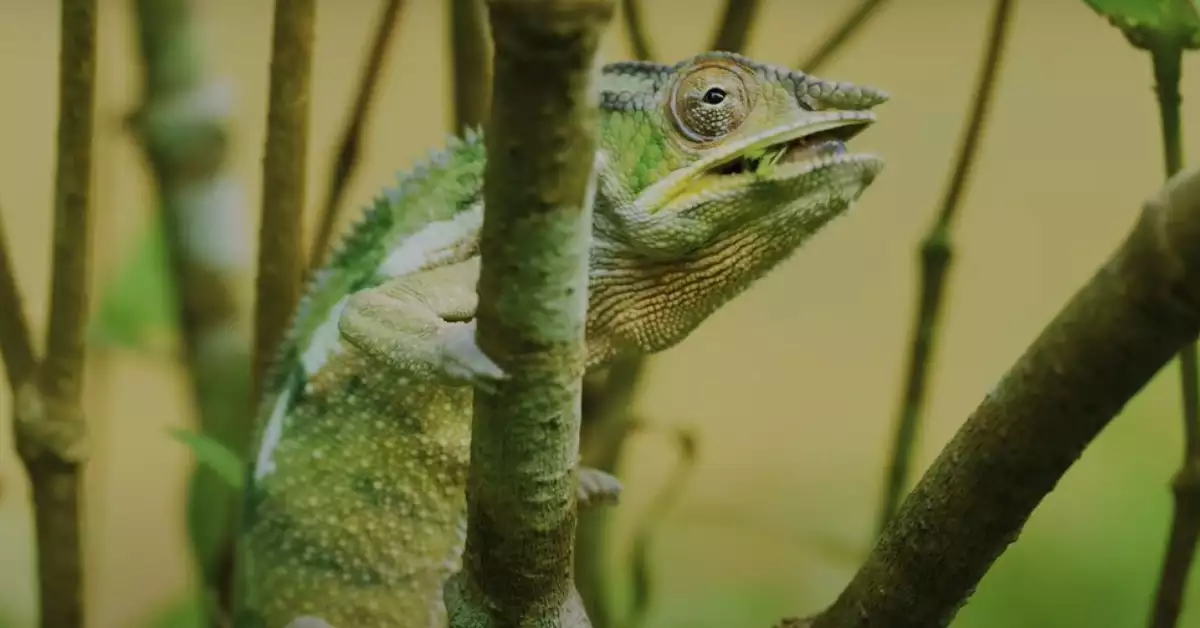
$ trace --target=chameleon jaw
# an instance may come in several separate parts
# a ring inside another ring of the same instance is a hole
[[[829,165],[831,153],[837,154],[835,163],[845,159],[856,161],[859,156],[844,152],[844,143],[875,121],[875,115],[869,111],[832,111],[807,114],[805,118],[758,134],[729,141],[683,170],[664,178],[644,191],[638,203],[648,213],[668,211],[681,205],[688,205],[686,198],[744,186],[752,180],[788,178]]]

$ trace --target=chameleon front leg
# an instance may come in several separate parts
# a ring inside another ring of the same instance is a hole
[[[486,355],[476,342],[475,312],[478,300],[475,288],[479,270],[479,257],[474,257],[462,262],[395,279],[374,288],[357,293],[350,300],[339,324],[340,332],[347,342],[367,355],[403,372],[415,375],[437,378],[449,385],[469,385],[486,389],[507,378],[507,374]],[[620,483],[614,476],[600,470],[585,467],[580,469],[577,476],[580,507],[586,508],[615,503],[621,491]]]

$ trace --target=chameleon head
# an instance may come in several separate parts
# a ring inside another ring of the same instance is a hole
[[[591,328],[600,341],[591,353],[611,353],[624,345],[643,351],[658,351],[679,342],[712,312],[793,253],[809,236],[849,208],[882,170],[883,160],[871,154],[847,152],[845,143],[876,120],[870,109],[888,99],[885,93],[872,88],[820,80],[800,72],[760,63],[732,53],[706,52],[673,66],[637,62],[608,65],[601,95],[603,160],[594,229]]]

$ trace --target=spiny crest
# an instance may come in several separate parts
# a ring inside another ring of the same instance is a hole
[[[277,392],[284,389],[304,346],[338,300],[372,280],[376,269],[396,242],[408,234],[416,232],[427,223],[444,217],[428,215],[439,210],[451,214],[458,209],[454,207],[437,207],[438,203],[423,203],[437,186],[445,184],[444,176],[458,177],[457,166],[466,165],[472,176],[482,168],[484,153],[482,133],[475,129],[467,129],[463,138],[449,137],[443,148],[432,150],[408,170],[399,172],[394,186],[383,189],[349,228],[331,251],[325,263],[312,274],[264,381],[266,391]],[[260,402],[264,411],[275,401],[268,393]]]

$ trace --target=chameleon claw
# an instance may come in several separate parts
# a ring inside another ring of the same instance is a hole
[[[486,392],[494,392],[498,384],[509,379],[509,375],[479,348],[476,339],[476,323],[472,321],[457,325],[447,332],[444,339],[441,370],[443,374],[455,381],[470,385]]]
[[[577,472],[578,488],[578,499],[580,508],[591,508],[604,505],[612,505],[618,503],[622,488],[620,482],[615,476],[595,468],[585,467],[580,467]]]

